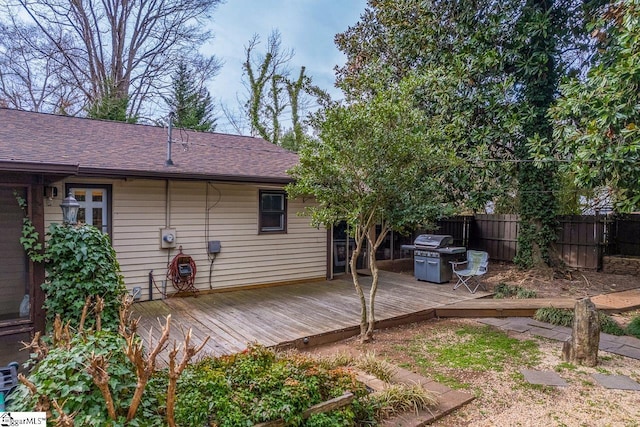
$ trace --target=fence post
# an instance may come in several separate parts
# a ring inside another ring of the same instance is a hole
[[[602,269],[602,249],[603,237],[601,218],[599,209],[595,209],[594,222],[594,241],[596,245],[595,249],[597,262],[596,263],[596,270],[599,271]]]

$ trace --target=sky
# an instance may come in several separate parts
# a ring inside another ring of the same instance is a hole
[[[333,67],[345,63],[345,57],[334,45],[334,36],[358,22],[360,16],[366,6],[366,0],[226,0],[224,4],[219,5],[213,15],[213,22],[211,26],[215,39],[203,49],[203,53],[208,55],[215,54],[224,64],[220,72],[208,86],[211,95],[219,102],[236,110],[240,107],[236,99],[246,97],[246,90],[242,84],[242,65],[245,53],[245,47],[254,34],[258,34],[262,42],[255,51],[262,52],[273,29],[281,32],[281,49],[292,49],[295,55],[290,63],[291,71],[298,72],[301,66],[306,66],[306,74],[313,79],[314,84],[329,92],[334,99],[341,99],[341,92],[334,87],[335,76]],[[224,117],[219,108],[216,132],[237,133]]]

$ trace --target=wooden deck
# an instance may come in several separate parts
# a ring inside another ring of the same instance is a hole
[[[171,312],[172,322],[171,344],[174,340],[181,342],[183,332],[192,327],[194,344],[201,343],[207,336],[211,337],[202,352],[213,355],[230,354],[243,350],[251,343],[257,343],[267,346],[312,345],[353,336],[359,332],[359,303],[349,275],[343,279],[250,290],[243,290],[137,303],[133,305],[134,316],[140,317],[140,335],[148,342],[149,332],[157,339],[160,329],[158,321]],[[379,327],[383,327],[435,317],[435,308],[458,302],[487,296],[486,292],[471,294],[464,289],[452,290],[453,283],[437,284],[416,281],[412,276],[381,271],[375,309]],[[368,290],[371,278],[364,276],[362,280]]]

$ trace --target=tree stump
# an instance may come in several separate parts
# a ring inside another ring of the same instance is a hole
[[[600,334],[600,329],[599,316],[595,306],[589,298],[584,298],[577,301],[574,308],[574,318],[572,328],[572,336],[564,343],[562,351],[564,361],[584,366],[593,367],[597,365],[598,361],[598,353]]]

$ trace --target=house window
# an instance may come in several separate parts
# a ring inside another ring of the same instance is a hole
[[[259,217],[259,229],[260,233],[286,233],[287,221],[287,216],[286,212],[287,208],[286,199],[286,193],[282,191],[260,190]]]
[[[83,185],[78,185],[68,184],[66,194],[71,191],[80,205],[77,221],[83,223],[95,226],[104,233],[110,233],[110,200],[111,186]]]

